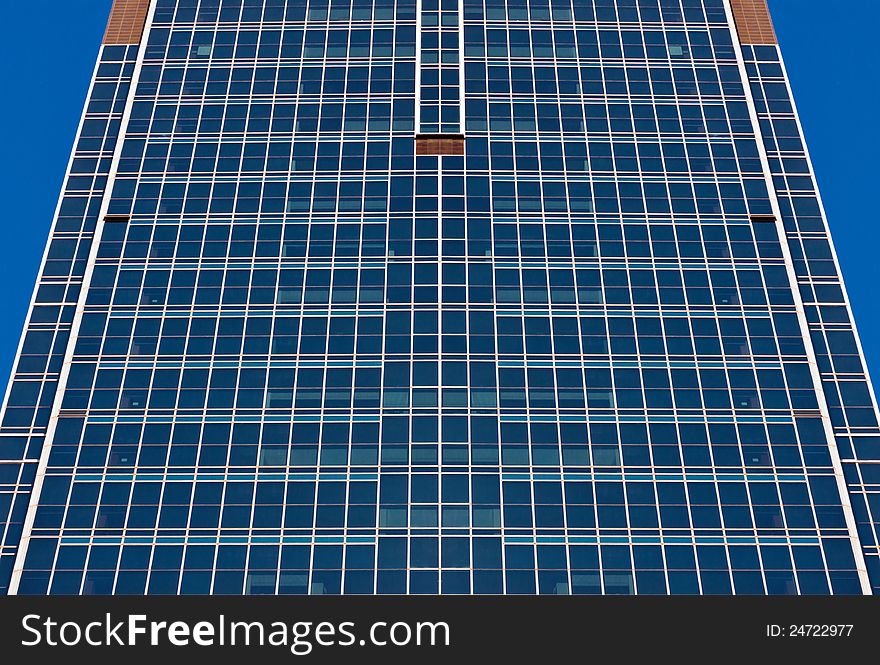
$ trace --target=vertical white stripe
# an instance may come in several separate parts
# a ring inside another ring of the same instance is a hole
[[[72,324],[70,335],[64,357],[54,401],[27,511],[9,589],[9,595],[17,594],[28,546],[51,449],[51,445],[57,426],[59,413],[70,370],[74,348],[82,320],[87,295],[104,226],[104,218],[107,213],[126,132],[131,115],[138,80],[143,64],[147,42],[156,7],[156,0],[151,1],[142,36],[123,115],[120,124],[118,136],[94,235]]]
[[[819,204],[820,213],[825,229],[825,238],[829,245],[836,272],[843,295],[844,302],[851,324],[850,329],[853,334],[868,386],[869,392],[878,422],[880,422],[880,412],[874,388],[870,377],[870,373],[856,325],[855,319],[845,285],[841,268],[834,244],[821,194],[813,167],[806,139],[795,101],[793,92],[780,49],[777,46],[777,52],[783,73],[783,77],[792,107],[794,118],[797,126],[808,168],[808,172],[812,181],[814,192]]]
[[[416,133],[421,132],[421,115],[420,111],[421,97],[421,61],[422,39],[422,0],[416,0],[416,37],[415,60],[415,128]]]
[[[872,594],[863,553],[837,447],[828,407],[823,390],[816,355],[812,342],[803,302],[798,286],[796,273],[782,220],[782,216],[771,173],[768,159],[763,141],[755,103],[752,95],[747,72],[729,0],[724,1],[729,27],[748,107],[773,212],[794,302],[824,428],[843,510],[863,594]]]
[[[465,69],[464,60],[465,56],[464,29],[464,0],[459,0],[459,75],[460,106],[459,121],[459,129],[460,133],[464,134],[466,129],[465,120]]]

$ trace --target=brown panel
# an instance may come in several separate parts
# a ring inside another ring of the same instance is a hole
[[[464,135],[458,134],[421,134],[416,137],[416,155],[464,155],[464,148],[465,140]]]
[[[756,45],[761,44],[776,44],[777,40],[773,27],[767,0],[731,0],[731,5],[739,38],[742,44]]]
[[[106,45],[121,45],[138,44],[142,37],[151,0],[114,0],[103,42]]]

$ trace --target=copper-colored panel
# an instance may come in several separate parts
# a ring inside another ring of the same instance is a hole
[[[122,45],[137,44],[141,41],[151,0],[114,0],[103,42],[106,45]]]
[[[464,146],[465,142],[464,135],[458,134],[421,134],[416,137],[416,155],[464,155]]]
[[[777,40],[773,27],[767,0],[731,0],[731,5],[739,38],[742,44],[756,45],[763,44],[776,44]]]

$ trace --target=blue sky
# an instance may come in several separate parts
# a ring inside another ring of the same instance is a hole
[[[81,0],[77,2],[54,2],[51,13],[42,3],[7,2],[2,13],[6,26],[40,26],[39,41],[31,30],[7,29],[0,43],[0,69],[6,102],[0,105],[0,127],[4,128],[0,164],[0,199],[4,204],[4,222],[0,226],[0,329],[0,383],[4,388],[23,324],[111,0]],[[864,348],[873,375],[880,376],[880,308],[876,307],[878,286],[877,249],[880,245],[880,221],[873,200],[877,187],[874,171],[880,146],[876,124],[880,88],[877,84],[880,59],[874,27],[880,19],[880,3],[832,3],[798,0],[769,0],[773,14]]]

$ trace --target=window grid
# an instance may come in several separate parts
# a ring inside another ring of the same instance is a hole
[[[859,581],[776,227],[751,220],[773,212],[723,2],[462,2],[244,2],[158,0],[109,206],[110,215],[130,215],[130,223],[105,225],[18,591],[30,593],[859,593]],[[467,133],[465,156],[415,156],[415,131],[460,131]],[[456,62],[427,62],[426,34],[463,36]],[[464,113],[444,125],[442,101]]]

